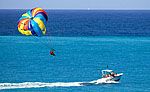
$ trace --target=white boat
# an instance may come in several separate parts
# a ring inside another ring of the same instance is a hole
[[[123,74],[124,73],[116,73],[112,70],[106,69],[107,70],[102,70],[102,78],[101,78],[97,80],[95,80],[88,82],[81,83],[81,85],[93,85],[97,84],[95,85],[99,84],[103,84],[104,82],[104,84],[108,83],[112,83],[110,84],[115,83],[119,83],[119,81],[121,78]]]
[[[105,81],[116,81],[116,82],[120,80],[122,75],[124,74],[122,73],[116,73],[112,70],[107,70],[109,69],[105,70],[102,70],[102,78],[105,79],[107,80]]]
[[[108,70],[102,70],[102,78],[100,78],[100,79],[89,82],[90,83],[98,84],[107,83],[118,83],[121,78],[121,75],[122,77],[123,73],[118,73],[118,74],[113,71],[114,70],[110,70],[106,69]]]

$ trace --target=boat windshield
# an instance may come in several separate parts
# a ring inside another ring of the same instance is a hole
[[[102,73],[103,75],[110,74],[114,71],[103,71]]]
[[[102,70],[102,77],[106,77],[111,76],[115,74],[113,71],[114,70]]]

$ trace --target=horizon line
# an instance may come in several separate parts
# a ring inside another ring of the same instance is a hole
[[[105,9],[91,8],[43,8],[41,9],[48,10],[150,10],[150,9]],[[31,9],[33,8],[0,8],[0,10],[26,10]]]

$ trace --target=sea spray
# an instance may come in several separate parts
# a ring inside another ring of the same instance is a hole
[[[16,83],[0,83],[0,90],[7,89],[11,89],[26,88],[36,88],[51,87],[72,87],[75,86],[73,87],[78,86],[86,86],[93,85],[102,84],[106,83],[104,84],[113,83],[120,83],[118,82],[112,81],[108,81],[108,82],[101,80],[100,82],[100,78],[99,80],[96,80],[88,82],[56,82],[52,83],[38,82],[30,82]]]

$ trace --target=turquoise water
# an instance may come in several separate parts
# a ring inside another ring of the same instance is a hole
[[[150,37],[139,37],[121,36],[115,37],[117,36],[108,36],[86,37],[54,37],[46,36],[40,37],[28,36],[30,37],[24,36],[0,36],[0,88],[4,87],[8,88],[6,89],[0,90],[2,92],[28,92],[26,91],[39,92],[43,91],[46,92],[105,92],[146,92],[150,92],[150,79],[149,74],[150,66],[149,68],[150,54]],[[123,72],[124,74],[120,82],[116,84],[104,84],[98,85],[80,86],[75,82],[82,82],[96,80],[101,77],[101,70],[106,68],[107,64],[111,70],[112,69],[118,72]],[[54,48],[56,51],[56,56],[54,57],[49,55],[50,48]],[[18,85],[17,88],[11,89],[12,83],[16,83]],[[27,86],[26,82],[30,88],[23,87],[25,88],[18,88],[24,86],[19,83],[23,83]],[[45,86],[41,87],[42,83],[46,83],[42,85],[53,85],[51,86]],[[9,85],[1,85],[5,83],[9,83]],[[56,84],[55,87],[52,83]]]

